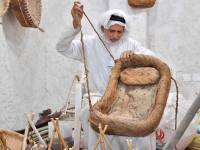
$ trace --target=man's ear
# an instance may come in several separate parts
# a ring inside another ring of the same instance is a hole
[[[101,26],[101,30],[104,34],[104,28],[105,27]]]

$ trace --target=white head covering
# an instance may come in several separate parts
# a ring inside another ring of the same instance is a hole
[[[111,26],[115,24],[118,24],[124,26],[124,32],[122,38],[123,39],[128,37],[130,29],[130,22],[129,18],[126,14],[126,13],[119,9],[115,9],[111,10],[104,12],[101,16],[99,20],[98,27],[101,32],[101,27],[102,25],[105,29],[109,29],[110,27]],[[125,19],[125,24],[122,22],[118,21],[110,20],[111,15],[114,15],[122,17]]]

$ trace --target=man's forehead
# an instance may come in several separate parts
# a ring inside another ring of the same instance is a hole
[[[124,26],[117,24],[113,24],[115,25],[110,26],[109,30],[124,30]]]

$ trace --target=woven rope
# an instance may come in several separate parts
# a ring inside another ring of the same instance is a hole
[[[83,10],[83,12],[84,14],[93,28],[96,33],[101,41],[108,52],[113,60],[114,62],[115,60],[113,56],[109,50],[108,49],[104,42],[101,38],[97,31],[96,30],[88,17],[85,13]]]
[[[178,93],[178,87],[177,83],[175,79],[171,77],[171,78],[174,82],[176,87],[176,103],[175,116],[175,131],[177,128],[177,121],[178,107],[178,98],[179,100]]]
[[[86,65],[86,59],[84,46],[83,35],[82,29],[82,25],[80,23],[81,29],[81,37],[82,49],[84,61],[84,67],[86,76],[86,80],[88,92],[88,98],[90,111],[92,108],[92,106],[90,96],[89,79],[88,81],[88,71]],[[110,51],[109,51],[107,47],[96,30],[88,17],[84,11],[83,12],[84,14],[93,28],[96,33],[106,49],[110,55],[114,62],[115,62],[114,58]]]
[[[89,83],[88,76],[88,71],[86,65],[86,59],[84,46],[83,37],[82,29],[82,25],[80,23],[81,29],[81,37],[82,49],[84,61],[84,66],[86,77],[86,82],[88,91],[88,95],[89,107],[91,111],[92,106],[91,102],[90,93]]]

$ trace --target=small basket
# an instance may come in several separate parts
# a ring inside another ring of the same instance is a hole
[[[43,32],[45,31],[39,27],[40,22],[41,18],[42,5],[41,0],[11,0],[12,9],[14,13],[20,24],[24,27],[37,28]]]
[[[128,0],[128,4],[132,7],[141,8],[149,8],[154,6],[156,0]]]
[[[21,149],[23,141],[24,136],[20,134],[10,130],[1,129],[0,127],[0,149],[7,150],[5,149],[17,150]]]

